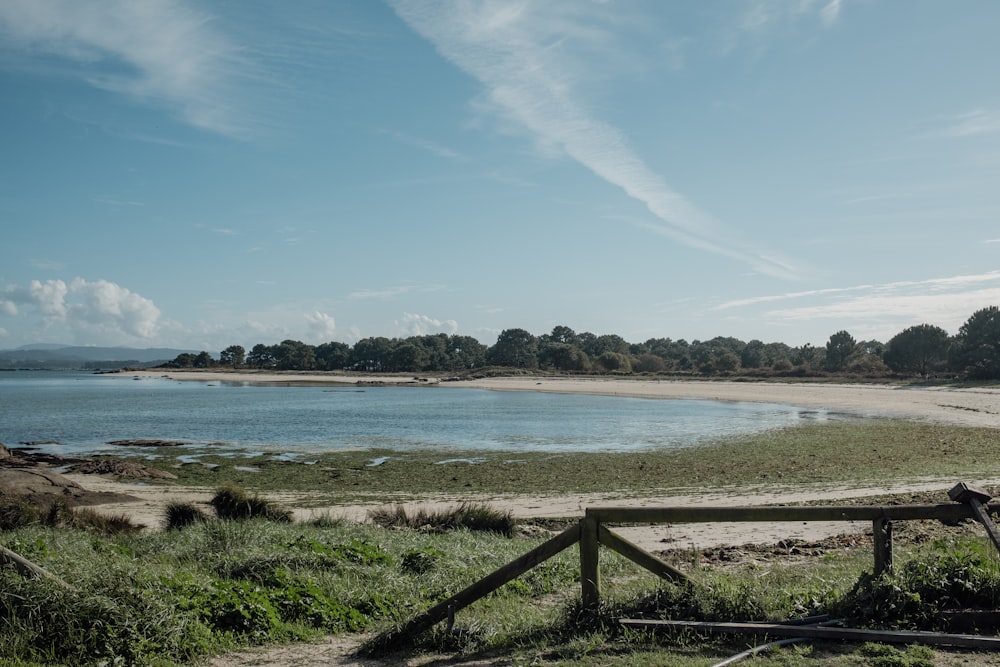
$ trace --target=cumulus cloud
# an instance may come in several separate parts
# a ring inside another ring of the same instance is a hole
[[[34,312],[42,316],[42,327],[64,326],[70,334],[81,332],[98,334],[113,340],[132,339],[149,340],[159,333],[160,311],[152,301],[121,286],[105,280],[90,281],[77,277],[68,283],[62,280],[33,281],[27,286],[6,286],[1,293],[0,308],[4,315],[28,317]]]
[[[444,333],[450,335],[456,334],[458,330],[458,323],[454,320],[448,320],[444,321],[423,315],[408,313],[404,313],[402,320],[394,322],[397,328],[403,336],[419,336],[440,333]]]
[[[333,336],[336,330],[335,319],[328,314],[317,311],[305,315],[311,337],[317,340],[326,341],[330,340]]]

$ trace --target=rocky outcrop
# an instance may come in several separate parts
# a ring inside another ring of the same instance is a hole
[[[134,497],[126,494],[89,491],[60,474],[40,467],[27,468],[15,467],[2,467],[0,471],[0,500],[20,498],[34,505],[49,505],[60,498],[70,506],[90,505],[138,500]]]

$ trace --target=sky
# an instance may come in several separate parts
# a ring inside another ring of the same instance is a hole
[[[503,329],[521,328],[540,336],[559,326],[641,342],[651,338],[705,340],[718,336],[820,346],[841,329],[861,340],[887,340],[908,327],[927,322],[954,334],[974,311],[1000,303],[1000,44],[1000,4],[994,0],[738,0],[386,0],[0,0],[0,350],[36,343],[219,350],[292,339],[314,344],[441,333],[473,336],[489,346]]]

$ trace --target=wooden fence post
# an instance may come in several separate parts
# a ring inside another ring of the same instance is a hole
[[[893,556],[892,549],[893,545],[892,534],[892,521],[885,518],[878,518],[873,520],[874,567],[874,576],[878,576],[883,573],[891,571],[893,566]]]
[[[596,519],[589,517],[584,517],[580,523],[580,540],[579,547],[580,553],[582,605],[585,610],[596,611],[600,603],[600,588],[598,523]]]

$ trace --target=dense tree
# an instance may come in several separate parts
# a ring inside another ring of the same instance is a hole
[[[381,372],[386,370],[391,366],[390,355],[393,347],[389,339],[382,337],[370,337],[358,341],[352,349],[351,360],[352,367],[357,370],[369,372]]]
[[[231,345],[220,353],[220,362],[237,367],[244,364],[256,368],[278,368],[284,370],[334,370],[347,368],[367,372],[437,372],[470,370],[490,364],[520,368],[540,368],[571,372],[603,371],[651,373],[696,371],[705,374],[729,375],[743,369],[753,372],[768,369],[784,373],[809,374],[824,368],[830,371],[880,375],[889,371],[929,373],[941,368],[943,348],[947,348],[951,367],[975,378],[1000,378],[1000,315],[996,306],[973,313],[951,345],[944,331],[927,324],[901,332],[886,345],[876,340],[856,342],[846,330],[833,334],[825,346],[817,348],[808,344],[795,348],[779,342],[764,343],[756,338],[747,343],[732,337],[717,337],[703,342],[654,338],[632,344],[615,334],[578,333],[564,324],[554,327],[550,333],[536,337],[524,329],[504,329],[493,346],[487,347],[471,336],[436,334],[390,339],[382,337],[364,338],[352,346],[334,341],[316,347],[290,339],[276,345],[257,344],[245,355],[242,346]],[[199,354],[184,353],[164,365],[174,367],[209,367],[216,363],[206,351]]]
[[[559,343],[578,346],[580,345],[580,340],[574,330],[566,326],[559,325],[554,327],[551,333],[548,337],[548,340],[554,343]]]
[[[537,354],[538,348],[537,338],[524,329],[516,328],[502,331],[496,343],[488,349],[487,358],[488,362],[494,365],[522,368],[537,368],[538,364]]]
[[[633,359],[632,366],[634,371],[642,373],[661,373],[667,370],[667,361],[663,358],[655,354],[647,352],[640,354]]]
[[[166,366],[174,368],[193,368],[195,365],[196,355],[189,353],[180,353],[171,361],[166,364]]]
[[[230,366],[235,369],[244,365],[245,359],[245,349],[240,345],[230,345],[220,353],[219,360],[220,364]]]
[[[281,370],[313,370],[316,365],[315,347],[299,341],[289,339],[282,342],[272,350],[277,368]]]
[[[351,351],[349,346],[344,343],[334,341],[318,345],[315,349],[316,368],[319,370],[338,370],[346,368],[349,364]]]
[[[825,368],[830,371],[840,371],[846,368],[848,360],[855,351],[857,344],[852,335],[846,331],[842,330],[831,335],[829,340],[826,345]]]
[[[248,365],[258,369],[271,368],[274,364],[274,357],[271,346],[259,343],[253,346],[247,356],[246,361]]]
[[[628,373],[632,371],[630,356],[619,352],[609,351],[605,351],[598,356],[594,363],[600,368],[605,371],[613,372]]]
[[[451,335],[448,340],[448,370],[460,370],[476,368],[485,365],[487,348],[475,338],[468,336]]]
[[[901,373],[918,373],[924,376],[945,368],[947,361],[950,338],[946,331],[936,326],[928,324],[921,324],[906,329],[890,339],[883,354],[883,360],[891,370]]]
[[[195,368],[209,368],[215,365],[215,359],[206,351],[202,351],[197,355],[195,356],[193,364]]]
[[[976,311],[962,326],[957,336],[951,359],[951,366],[971,378],[980,379],[1000,379],[1000,310],[996,305]]]
[[[591,369],[591,362],[587,354],[576,345],[559,342],[539,343],[538,358],[539,367],[563,371],[586,371]]]
[[[803,371],[809,371],[817,369],[823,365],[825,348],[817,348],[807,343],[792,350],[789,359],[792,364]]]

